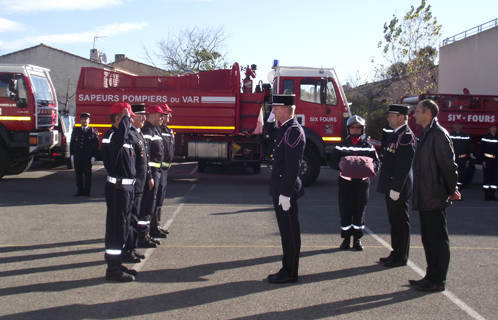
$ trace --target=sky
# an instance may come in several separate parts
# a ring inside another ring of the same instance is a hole
[[[147,63],[144,47],[151,52],[158,52],[158,41],[167,39],[169,34],[177,34],[183,29],[223,27],[229,36],[227,43],[227,63],[237,62],[242,66],[254,64],[258,66],[256,81],[266,81],[274,59],[278,59],[281,66],[295,66],[335,68],[342,83],[359,76],[363,79],[371,78],[373,66],[372,57],[376,63],[384,62],[376,43],[383,40],[383,26],[395,15],[401,19],[411,6],[418,7],[421,0],[304,0],[253,0],[249,1],[229,0],[0,0],[0,56],[44,43],[49,46],[88,58],[95,42],[95,48],[106,54],[109,63],[114,61],[115,54],[124,54],[132,60]],[[433,14],[442,26],[443,34],[440,41],[498,18],[498,0],[428,0]],[[156,60],[157,66],[162,68],[161,62]]]

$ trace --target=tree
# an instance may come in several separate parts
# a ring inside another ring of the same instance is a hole
[[[143,46],[148,61],[155,66],[156,65],[152,57],[155,56],[165,68],[173,74],[179,74],[187,70],[192,70],[196,72],[226,68],[228,64],[225,61],[226,53],[227,41],[229,37],[223,26],[216,29],[212,28],[203,28],[195,27],[191,30],[182,28],[178,34],[169,33],[167,39],[163,39],[157,42],[159,53],[151,53]]]
[[[393,76],[398,76],[406,95],[417,95],[427,91],[435,85],[433,77],[437,71],[435,60],[438,52],[435,46],[441,36],[441,30],[442,26],[438,24],[436,18],[432,16],[431,7],[426,0],[422,0],[420,6],[414,9],[413,5],[400,22],[395,13],[392,20],[388,23],[384,23],[384,38],[385,42],[380,41],[377,46],[381,48],[385,59],[390,63],[390,74]]]

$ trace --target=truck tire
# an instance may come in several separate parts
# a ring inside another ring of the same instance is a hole
[[[252,165],[253,173],[255,174],[259,174],[261,170],[261,163],[255,163],[253,164]]]
[[[8,175],[15,175],[20,174],[28,170],[31,165],[33,161],[33,157],[31,157],[27,160],[25,161],[11,162],[6,173]]]
[[[205,171],[206,163],[205,161],[198,161],[198,167],[197,171],[200,173],[203,173]]]
[[[6,174],[9,167],[10,160],[9,157],[7,148],[1,144],[0,145],[0,178],[1,178]]]
[[[74,167],[73,163],[69,157],[68,159],[64,160],[66,161],[67,169],[74,169]]]
[[[305,149],[301,169],[301,177],[304,188],[305,187],[311,186],[317,179],[320,173],[320,159],[318,155],[313,150],[309,149]]]

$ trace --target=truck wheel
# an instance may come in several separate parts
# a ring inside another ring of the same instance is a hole
[[[2,178],[6,173],[9,167],[10,160],[9,157],[8,151],[6,147],[0,144],[0,178]]]
[[[320,160],[318,155],[314,151],[309,149],[305,149],[301,169],[301,177],[304,188],[310,186],[315,182],[319,175],[320,171]]]
[[[20,174],[28,170],[34,160],[31,156],[29,159],[25,161],[21,161],[10,163],[10,164],[6,173],[8,175],[15,175]]]
[[[261,163],[254,163],[256,164],[252,164],[253,173],[255,174],[259,174],[261,170]]]
[[[205,161],[198,161],[198,167],[197,171],[200,173],[203,173],[205,171],[206,163]]]
[[[69,158],[64,161],[66,161],[67,169],[74,169],[73,163],[72,162],[70,158]]]

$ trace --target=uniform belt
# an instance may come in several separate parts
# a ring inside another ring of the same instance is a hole
[[[463,158],[467,156],[467,154],[461,154],[463,155],[459,155],[458,158]]]
[[[484,156],[490,158],[496,158],[496,156],[491,154],[485,153],[484,152]]]
[[[172,166],[170,165],[172,164],[163,162],[161,163],[162,167],[166,168],[170,168]]]
[[[125,185],[133,185],[135,183],[135,179],[132,179],[122,178],[122,184]],[[107,179],[107,181],[113,184],[116,184],[117,182],[117,178],[112,177],[108,176]]]
[[[148,163],[148,164],[150,167],[161,168],[161,163],[151,162]]]

